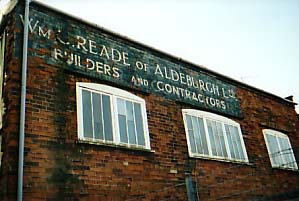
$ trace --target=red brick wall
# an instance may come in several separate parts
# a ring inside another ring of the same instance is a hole
[[[5,106],[5,113],[3,119],[3,126],[1,130],[2,140],[2,146],[1,146],[3,154],[2,162],[0,170],[0,200],[16,200],[17,184],[17,165],[18,161],[19,125],[19,116],[20,94],[21,61],[20,58],[14,57],[14,52],[21,49],[21,47],[15,45],[16,33],[21,31],[15,27],[15,18],[13,14],[11,14],[7,16],[6,27],[6,42],[4,63],[6,75],[4,80],[5,84],[3,91],[3,95]]]
[[[29,58],[27,108],[26,124],[24,197],[40,199],[47,197],[55,199],[74,199],[87,200],[92,198],[102,200],[160,200],[164,199],[173,200],[187,200],[186,188],[184,184],[185,174],[191,172],[200,196],[202,200],[215,200],[221,198],[229,200],[242,200],[298,190],[297,184],[299,180],[298,172],[284,170],[272,169],[262,132],[264,128],[278,129],[288,134],[294,148],[298,147],[294,121],[296,115],[293,107],[283,104],[257,93],[240,88],[238,91],[244,118],[235,120],[240,123],[250,163],[250,165],[189,158],[181,109],[191,107],[151,95],[130,91],[145,99],[147,108],[151,147],[156,152],[152,153],[111,147],[77,143],[76,93],[75,82],[85,82],[102,83],[101,81],[84,78],[79,75],[51,66],[44,65],[42,59]],[[176,174],[169,173],[175,169]]]
[[[119,148],[77,143],[76,90],[76,81],[92,82],[101,83],[100,81],[88,79],[54,67],[44,65],[41,59],[29,58],[27,97],[25,156],[25,169],[24,194],[25,198],[38,198],[49,197],[55,199],[85,199],[95,198],[113,200],[122,200],[134,198],[141,201],[141,198],[158,200],[164,197],[173,200],[186,200],[186,191],[184,185],[177,185],[183,183],[185,178],[184,171],[187,150],[184,132],[179,133],[178,125],[182,124],[181,113],[179,107],[175,103],[167,101],[161,98],[148,95],[138,94],[146,100],[151,140],[151,146],[155,153],[130,150]],[[170,169],[177,169],[179,174],[171,174]]]
[[[299,178],[298,171],[281,170],[272,168],[263,135],[262,129],[269,128],[277,130],[286,133],[289,137],[293,148],[297,155],[298,162],[298,130],[296,130],[296,114],[293,106],[288,105],[272,97],[268,97],[263,94],[239,87],[238,92],[244,117],[243,119],[235,119],[240,123],[250,164],[249,165],[228,163],[222,162],[198,160],[195,161],[195,171],[192,172],[197,179],[202,200],[214,200],[218,199],[225,200],[249,200],[255,198],[260,199],[278,194],[288,194],[277,198],[282,201],[284,197],[290,196],[293,192],[298,192],[298,186]],[[269,198],[271,201],[275,198]]]
[[[298,157],[298,119],[293,106],[272,96],[267,95],[244,86],[238,88],[238,93],[244,118],[231,118],[240,123],[250,164],[225,162],[203,159],[189,158],[185,132],[181,110],[192,106],[172,101],[150,94],[143,93],[125,88],[121,88],[131,92],[145,99],[152,152],[140,151],[121,148],[78,143],[77,138],[76,82],[87,82],[109,84],[99,80],[93,79],[62,69],[58,66],[49,66],[44,59],[30,56],[28,60],[28,73],[27,90],[24,174],[24,200],[139,200],[187,200],[187,193],[185,183],[186,174],[191,174],[200,200],[247,200],[267,197],[276,194],[288,193],[298,191],[299,175],[297,171],[272,169],[263,136],[262,129],[269,128],[280,130],[288,135]],[[10,34],[8,38],[6,69],[8,74],[4,91],[7,110],[3,131],[3,149],[4,153],[1,170],[1,186],[0,190],[3,200],[15,200],[16,194],[17,174],[20,83],[20,68],[21,58],[13,58],[14,42],[14,34]],[[29,49],[31,53],[51,55],[50,51],[46,49]],[[9,25],[9,33],[14,33],[13,17]]]

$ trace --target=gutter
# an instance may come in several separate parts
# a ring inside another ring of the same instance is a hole
[[[27,63],[28,41],[28,36],[29,14],[29,6],[30,0],[25,0],[24,14],[23,45],[22,66],[21,90],[21,95],[20,116],[20,126],[19,130],[20,134],[19,137],[19,150],[18,171],[18,186],[17,199],[18,201],[22,201],[23,199],[23,180],[24,158],[24,150],[25,128],[25,113],[26,97],[26,93],[27,71]]]

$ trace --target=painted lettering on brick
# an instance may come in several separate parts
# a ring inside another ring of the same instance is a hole
[[[49,64],[54,64],[73,71],[128,87],[159,95],[169,99],[183,102],[194,105],[198,107],[223,113],[235,116],[241,116],[240,104],[236,94],[236,87],[217,78],[198,68],[189,66],[181,62],[174,62],[164,57],[160,57],[151,50],[143,48],[123,39],[89,26],[80,24],[74,21],[66,21],[57,16],[41,15],[39,11],[33,10],[29,20],[30,44],[36,48],[43,48],[51,50],[51,54],[44,60]],[[20,14],[20,19],[23,25],[23,18]]]

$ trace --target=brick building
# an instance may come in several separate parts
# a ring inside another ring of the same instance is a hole
[[[25,4],[12,1],[1,21],[0,31],[1,39],[0,64],[1,80],[1,147],[0,200],[15,200],[19,195],[25,200],[209,200],[299,200],[298,150],[299,144],[299,121],[292,98],[282,98],[259,89],[247,85],[215,72],[147,46],[34,1],[30,3],[29,21],[24,14]],[[24,27],[28,27],[28,44],[23,46]],[[27,101],[22,106],[22,93]],[[24,137],[24,144],[22,145],[22,126]]]

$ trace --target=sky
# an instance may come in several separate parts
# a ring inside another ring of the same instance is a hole
[[[299,57],[299,0],[180,0],[153,0],[149,1],[143,0],[65,0],[38,0],[41,2],[70,14],[91,22],[142,43],[184,59],[230,77],[234,79],[284,98],[293,94],[295,102],[299,102]],[[298,105],[295,110],[299,113]]]

